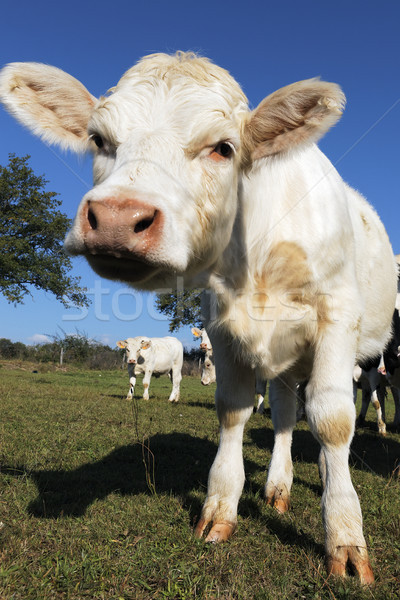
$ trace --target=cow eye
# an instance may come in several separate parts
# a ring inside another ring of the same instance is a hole
[[[211,154],[210,157],[217,161],[232,158],[234,151],[233,145],[228,142],[221,142],[216,145]]]
[[[104,141],[102,137],[98,134],[95,133],[90,136],[90,139],[94,142],[97,147],[97,148],[102,149],[104,146]]]

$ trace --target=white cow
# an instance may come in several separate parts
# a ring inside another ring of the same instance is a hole
[[[205,328],[200,329],[194,326],[191,330],[193,335],[201,340],[200,345],[200,349],[205,352],[201,370],[201,383],[206,386],[216,382],[216,375],[214,359],[212,346],[208,335]]]
[[[127,338],[126,340],[117,342],[117,346],[126,350],[126,358],[128,365],[130,388],[127,396],[127,400],[133,397],[137,374],[144,374],[143,381],[143,389],[144,387],[143,400],[149,400],[149,387],[152,374],[156,376],[166,374],[171,377],[173,387],[169,399],[170,402],[178,402],[180,393],[180,384],[182,377],[181,373],[183,362],[183,347],[181,342],[174,337],[169,336],[161,338],[150,338],[143,336],[139,336],[132,338]]]
[[[288,510],[293,477],[290,447],[296,419],[296,382],[308,379],[306,407],[308,423],[321,448],[321,464],[325,465],[322,509],[328,572],[344,576],[349,562],[364,583],[373,580],[363,529],[359,501],[351,481],[347,457],[356,419],[352,390],[353,366],[360,360],[380,354],[388,338],[396,294],[397,275],[394,257],[385,231],[377,215],[363,197],[344,183],[333,166],[314,143],[339,119],[346,99],[337,85],[314,79],[294,83],[269,95],[252,112],[239,85],[225,70],[190,53],[156,54],[145,58],[127,72],[105,97],[94,98],[79,81],[49,65],[15,63],[3,68],[0,81],[0,97],[9,110],[44,140],[80,152],[93,152],[95,186],[83,197],[65,247],[72,254],[85,256],[98,275],[125,281],[139,289],[150,290],[175,286],[178,275],[187,286],[208,288],[206,327],[212,342],[217,374],[216,406],[221,428],[219,449],[209,475],[208,493],[196,531],[199,537],[210,527],[206,540],[215,542],[227,539],[236,528],[238,503],[245,479],[242,454],[243,428],[253,409],[256,367],[264,379],[271,379],[270,402],[276,438],[265,490],[266,501],[281,511]]]

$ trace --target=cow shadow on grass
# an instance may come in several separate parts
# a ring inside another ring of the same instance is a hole
[[[86,463],[73,470],[30,470],[23,466],[13,467],[1,466],[1,473],[17,477],[28,477],[33,480],[39,493],[28,507],[29,513],[38,518],[56,518],[66,516],[81,517],[90,505],[112,493],[123,495],[153,494],[170,493],[181,497],[183,504],[190,514],[192,522],[199,516],[201,509],[201,501],[195,492],[202,489],[205,495],[209,470],[217,452],[217,445],[209,440],[191,436],[183,433],[157,434],[149,438],[144,445],[139,443],[122,446],[95,462]],[[260,470],[260,465],[248,460],[244,462],[246,471],[251,473]]]
[[[191,400],[185,403],[185,404],[192,407],[203,408],[210,410],[216,413],[216,409],[215,404],[213,401],[193,400]]]
[[[84,464],[74,470],[29,470],[23,466],[13,467],[1,466],[1,473],[16,477],[28,477],[33,480],[39,493],[28,507],[28,512],[34,517],[52,519],[83,516],[91,504],[112,494],[128,495],[153,494],[152,483],[157,494],[165,493],[179,496],[185,509],[188,511],[190,522],[195,524],[201,512],[202,501],[205,496],[209,470],[217,452],[217,445],[209,440],[195,437],[182,433],[157,434],[149,438],[145,446],[138,443],[119,447],[98,461]],[[242,497],[239,506],[239,513],[243,518],[250,517],[258,522],[258,526],[269,530],[285,543],[306,548],[313,547],[317,553],[323,556],[323,547],[315,542],[312,537],[302,532],[298,532],[295,526],[284,520],[270,507],[266,507],[256,499],[263,495],[263,487],[252,482],[251,487],[252,498],[247,494]],[[249,477],[258,472],[265,470],[265,466],[245,458],[244,463],[246,473]],[[203,490],[201,499],[198,490]]]
[[[181,433],[170,434],[157,434],[149,438],[144,444],[136,443],[119,447],[98,461],[84,464],[74,470],[34,470],[30,471],[23,467],[12,469],[2,468],[2,473],[19,474],[23,473],[33,479],[38,489],[38,497],[28,506],[28,511],[34,516],[44,518],[57,518],[61,516],[82,516],[93,502],[103,499],[112,493],[127,495],[162,493],[166,492],[181,496],[184,504],[191,505],[193,499],[191,494],[194,490],[206,485],[208,472],[218,448],[213,442]],[[202,507],[194,502],[193,510],[197,515]]]

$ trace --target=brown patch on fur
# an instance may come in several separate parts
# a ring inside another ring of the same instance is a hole
[[[320,328],[332,322],[329,309],[327,297],[323,294],[315,294],[311,292],[312,274],[308,265],[307,256],[303,248],[294,242],[282,241],[272,248],[267,258],[265,269],[261,277],[256,279],[256,289],[254,293],[255,304],[254,308],[261,313],[268,305],[268,294],[275,293],[286,295],[282,300],[302,306],[309,306],[314,307],[318,323]]]
[[[146,390],[149,386],[149,384],[145,383],[143,385],[144,390],[145,388]]]
[[[327,300],[326,296],[322,295],[318,295],[316,298],[317,319],[320,330],[329,324],[333,323],[332,319],[330,315],[330,311]]]
[[[339,414],[334,416],[330,422],[323,422],[319,423],[317,432],[323,444],[327,445],[338,446],[346,444],[349,440],[352,434],[352,421],[347,415]]]
[[[254,160],[282,152],[302,143],[316,141],[340,118],[345,102],[345,97],[337,84],[324,82],[317,79],[311,79],[298,82],[280,89],[264,99],[251,115],[244,128],[243,141],[243,161],[245,165]]]
[[[217,412],[220,424],[226,428],[228,428],[233,427],[237,425],[239,421],[238,416],[241,415],[241,411],[230,411],[222,412],[222,410],[218,410],[218,403],[217,405]]]
[[[294,242],[282,241],[273,247],[268,256],[262,278],[257,286],[260,293],[263,293],[264,289],[295,290],[302,290],[311,280],[311,274],[307,262],[307,256],[303,248]]]

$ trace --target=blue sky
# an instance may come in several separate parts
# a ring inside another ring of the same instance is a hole
[[[19,0],[2,6],[1,64],[16,61],[37,61],[58,66],[81,80],[94,95],[103,95],[141,56],[154,52],[196,51],[229,70],[242,86],[253,107],[274,90],[295,81],[315,76],[339,83],[347,96],[347,107],[342,119],[319,144],[346,181],[364,194],[379,213],[387,229],[395,253],[400,253],[399,210],[400,196],[400,63],[400,2],[357,0],[271,2],[267,0],[240,2],[187,2],[171,0],[167,2],[105,1],[90,2],[71,0],[67,3]],[[13,306],[0,297],[0,336],[28,343],[39,341],[44,334],[84,332],[91,337],[113,345],[119,339],[136,335],[168,335],[168,323],[155,311],[151,294],[143,295],[119,284],[99,279],[81,259],[73,259],[73,274],[82,277],[81,283],[91,290],[93,302],[88,311],[66,309],[50,295],[34,291],[23,305]],[[0,109],[0,164],[6,165],[9,153],[31,156],[30,164],[36,173],[46,175],[49,190],[59,192],[63,210],[72,218],[81,198],[91,184],[91,160],[73,156],[45,146]],[[187,346],[192,343],[190,329],[184,328],[176,334]]]

